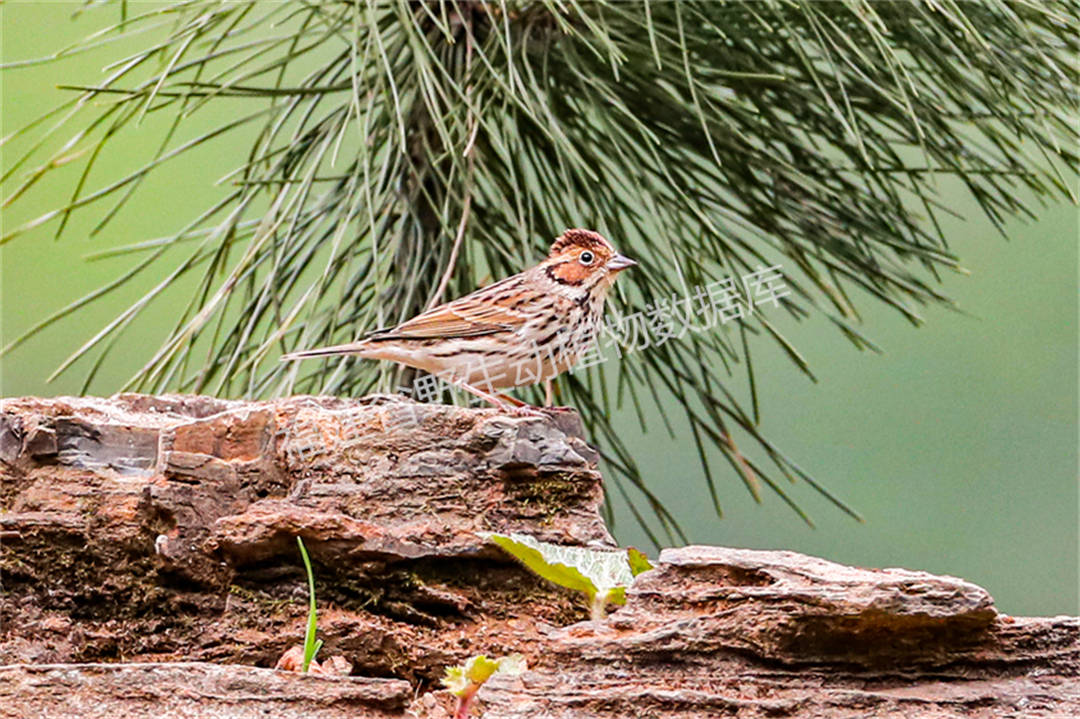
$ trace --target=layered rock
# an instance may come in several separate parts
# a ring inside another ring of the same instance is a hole
[[[496,681],[484,693],[491,717],[710,717],[1061,717],[1080,716],[1080,619],[1015,619],[997,614],[986,591],[963,580],[898,569],[857,569],[794,553],[693,546],[663,551],[655,569],[639,576],[629,591],[627,605],[603,622],[586,622],[552,631],[538,661],[520,681]]]
[[[177,662],[173,663],[22,665],[0,666],[0,716],[27,719],[71,717],[81,719],[161,719],[167,717],[262,719],[270,715],[276,719],[389,719],[402,716],[414,694],[408,681],[354,677],[336,681],[237,665]]]
[[[612,541],[599,514],[602,492],[595,453],[584,441],[576,414],[556,412],[550,420],[501,416],[497,411],[422,405],[400,397],[371,397],[363,400],[305,397],[250,403],[195,397],[122,395],[111,399],[75,398],[5,400],[0,420],[1,565],[6,596],[0,612],[0,662],[55,662],[211,660],[270,666],[303,632],[305,583],[294,537],[302,536],[315,562],[320,600],[330,605],[320,620],[328,650],[343,650],[360,672],[432,683],[446,664],[465,658],[475,643],[483,651],[498,651],[502,643],[482,638],[514,611],[532,605],[535,617],[563,624],[586,615],[571,599],[515,566],[476,536],[479,531],[525,531],[552,542],[610,546]]]
[[[669,550],[629,588],[627,605],[600,622],[589,622],[581,600],[532,576],[479,538],[480,531],[523,532],[552,543],[612,547],[600,513],[603,483],[575,413],[553,411],[548,418],[503,416],[494,410],[416,404],[406,398],[379,396],[356,400],[304,396],[265,402],[226,401],[203,397],[122,395],[112,398],[5,399],[0,416],[0,573],[0,716],[254,716],[445,717],[453,699],[437,689],[443,669],[474,654],[524,653],[531,667],[521,678],[495,678],[479,692],[484,717],[927,716],[1080,716],[1080,627],[1076,618],[1012,619],[997,613],[987,592],[962,580],[909,571],[856,569],[797,554],[698,547]],[[303,537],[315,564],[324,657],[338,654],[354,676],[302,676],[270,669],[285,650],[303,638],[307,586],[294,537]]]

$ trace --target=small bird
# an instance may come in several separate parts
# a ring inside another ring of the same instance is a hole
[[[348,354],[391,361],[427,371],[511,413],[528,415],[539,410],[496,390],[547,382],[547,403],[551,404],[551,379],[574,365],[600,329],[605,299],[619,272],[638,263],[622,255],[599,233],[583,229],[568,229],[554,242],[546,259],[534,267],[429,310],[393,328],[376,331],[356,342],[283,355],[282,361]]]

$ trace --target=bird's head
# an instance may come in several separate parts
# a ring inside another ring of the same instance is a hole
[[[619,272],[638,263],[618,253],[607,239],[596,232],[583,229],[568,229],[552,245],[548,257],[540,266],[550,279],[570,293],[576,293],[582,290],[591,292],[595,289],[608,290]]]

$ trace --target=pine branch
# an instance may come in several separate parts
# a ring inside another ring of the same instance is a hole
[[[707,282],[779,263],[793,292],[782,305],[796,319],[822,314],[859,348],[875,348],[859,331],[858,303],[876,299],[918,324],[920,305],[951,302],[936,288],[941,272],[960,269],[938,224],[937,176],[958,176],[994,224],[1032,212],[1018,199],[1023,188],[1042,200],[1063,196],[1075,202],[1078,18],[1077,3],[831,2],[443,2],[272,3],[190,0],[133,15],[41,60],[6,63],[10,69],[67,56],[143,33],[145,50],[115,62],[96,86],[66,86],[75,99],[3,141],[37,130],[39,140],[5,170],[6,207],[62,164],[81,163],[83,171],[66,204],[5,234],[3,243],[53,221],[58,237],[75,211],[113,202],[95,233],[109,226],[146,178],[192,149],[227,138],[250,146],[248,161],[223,177],[221,201],[171,235],[111,251],[133,255],[131,271],[9,341],[4,353],[90,302],[99,302],[171,248],[187,248],[187,259],[64,361],[58,372],[96,351],[87,386],[126,326],[179,279],[197,273],[198,287],[170,333],[126,388],[263,396],[296,391],[350,394],[393,389],[408,378],[376,363],[336,360],[299,366],[276,362],[282,351],[343,342],[535,262],[562,228],[586,225],[602,231],[642,265],[616,303],[624,312],[688,295]],[[810,521],[778,479],[802,480],[852,516],[857,516],[781,453],[759,428],[758,404],[747,335],[768,335],[812,379],[811,369],[763,312],[714,332],[699,333],[559,381],[562,394],[580,408],[622,491],[633,487],[669,540],[680,534],[611,428],[611,412],[622,404],[682,402],[719,513],[709,448],[718,451],[755,496],[763,484]],[[118,132],[154,112],[174,119],[143,167],[96,190],[86,186],[90,171]],[[215,107],[224,119],[203,134],[187,132],[190,117]],[[750,412],[741,407],[733,388],[744,372],[751,389]]]

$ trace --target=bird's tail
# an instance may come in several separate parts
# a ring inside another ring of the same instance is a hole
[[[300,351],[286,354],[281,357],[281,361],[289,361],[331,356],[353,354],[363,354],[369,347],[365,341],[360,341],[341,345]]]

